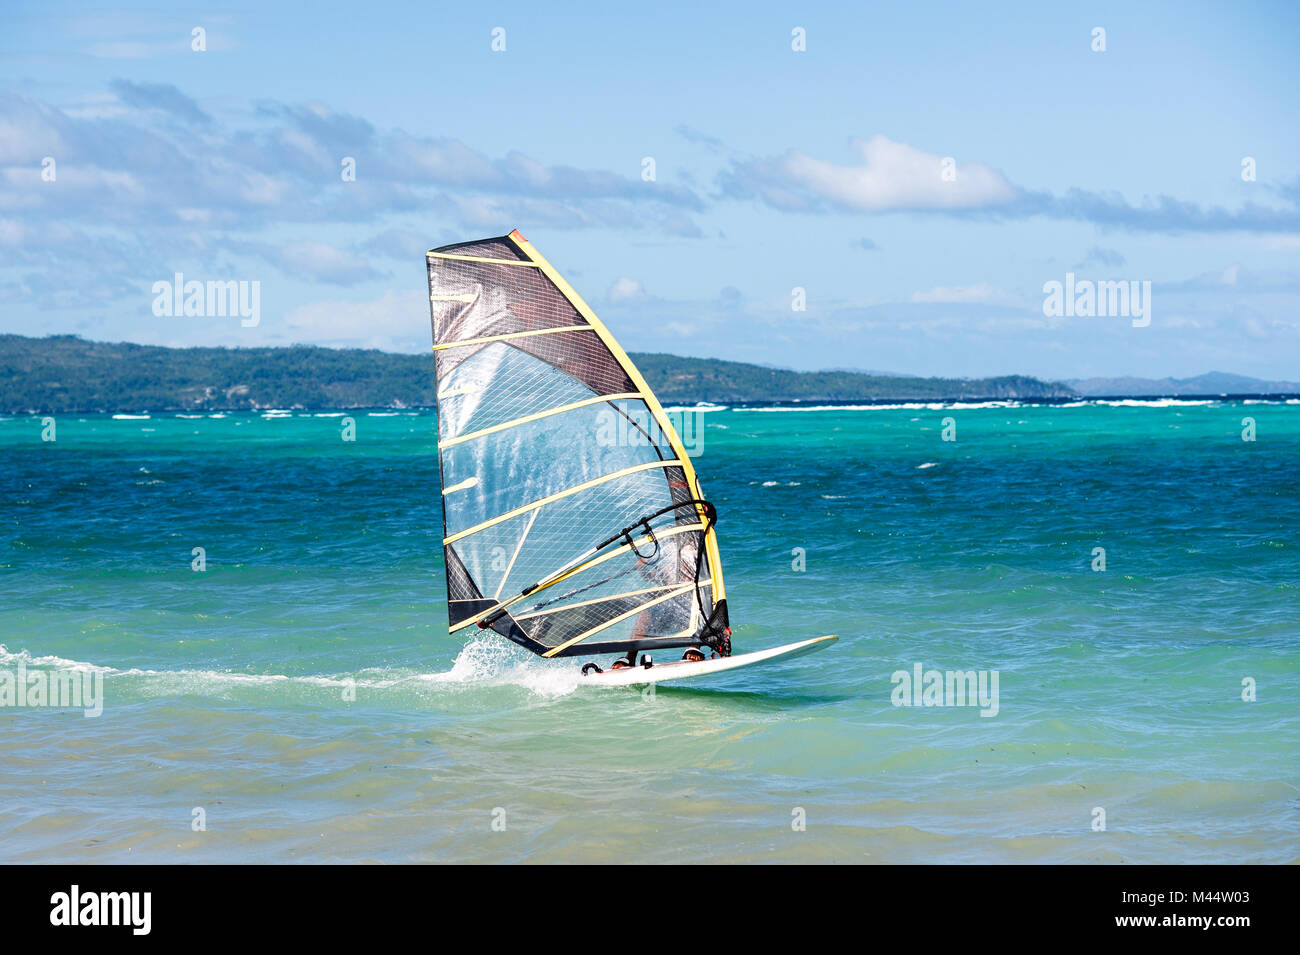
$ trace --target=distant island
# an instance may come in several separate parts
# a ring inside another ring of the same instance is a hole
[[[40,338],[0,334],[0,413],[223,411],[274,408],[431,408],[435,402],[432,356],[310,346],[239,348],[199,347],[185,348],[94,342],[67,334]],[[1166,393],[1135,390],[1140,379],[1104,379],[1075,383],[1050,382],[1022,375],[975,379],[913,377],[848,371],[800,372],[729,361],[644,353],[631,355],[662,402],[674,404],[714,403],[987,399],[1064,399],[1092,393],[1097,382],[1124,382],[1127,392],[1105,392],[1112,395]],[[1300,385],[1210,374],[1201,378],[1234,381],[1236,393],[1300,392]]]
[[[1187,396],[1295,394],[1300,393],[1300,382],[1263,380],[1241,375],[1218,372],[1210,372],[1202,375],[1181,379],[1170,378],[1154,379],[1127,377],[1093,378],[1069,380],[1066,384],[1085,397],[1106,396],[1130,396],[1137,397],[1166,396],[1170,397]]]

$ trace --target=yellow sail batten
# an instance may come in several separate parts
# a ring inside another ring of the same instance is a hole
[[[643,536],[634,539],[632,544],[624,544],[615,549],[581,563],[549,580],[526,595],[521,594],[506,601],[502,601],[470,618],[465,619],[449,626],[449,633],[454,633],[459,630],[474,624],[479,620],[515,604],[526,596],[530,596],[573,577],[579,573],[591,569],[612,559],[633,550],[634,546],[638,549],[650,543],[649,536]],[[700,523],[674,526],[655,533],[658,539],[663,540],[685,533],[704,530]]]
[[[522,505],[460,532],[443,538],[442,542],[444,546],[486,530],[512,518],[571,496],[628,475],[660,468],[669,468],[682,463],[678,461],[652,461],[648,464],[635,464],[631,467],[611,472],[554,493],[528,504]]]
[[[585,325],[577,325],[520,331],[498,335],[440,343],[433,346],[433,351],[438,351],[451,348],[462,347],[508,341],[523,338],[569,332],[584,331],[593,331],[594,329]]]
[[[538,412],[475,431],[467,433],[439,442],[439,448],[445,448],[510,429],[518,426],[594,405],[621,399],[636,399],[644,397],[640,393],[631,392],[597,396]]]
[[[668,588],[662,586],[657,586],[582,601],[562,604],[558,606],[523,614],[514,615],[516,620],[526,620],[576,608],[653,593],[658,593]],[[704,586],[709,584],[709,580],[700,580],[699,585]]]
[[[662,603],[693,590],[695,582],[688,582],[659,597],[646,602],[624,613],[610,619],[556,646],[541,656],[548,658],[553,657],[567,649],[606,629]]]
[[[444,497],[455,492],[472,488],[478,485],[479,480],[475,475],[455,484],[444,488],[442,493]]]

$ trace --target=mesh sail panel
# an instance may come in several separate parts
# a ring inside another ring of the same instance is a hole
[[[430,295],[475,295],[473,302],[435,302],[446,307],[441,315],[435,314],[435,327],[440,326],[446,341],[452,341],[587,324],[572,306],[537,268],[510,264],[498,265],[475,261],[440,259],[436,275],[430,258]]]
[[[715,551],[710,551],[697,484],[674,436],[658,427],[663,415],[637,372],[590,312],[542,258],[512,236],[450,246],[428,253],[428,267],[438,400],[438,426],[450,623],[453,630],[481,621],[538,653],[567,655],[693,644],[713,609]]]
[[[447,255],[465,255],[477,258],[486,258],[512,260],[522,260],[527,258],[513,242],[507,236],[499,239],[478,240],[444,246],[436,250]]]

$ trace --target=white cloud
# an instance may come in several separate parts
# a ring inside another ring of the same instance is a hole
[[[308,278],[320,282],[348,285],[375,278],[379,275],[362,256],[321,242],[306,240],[278,245],[260,243],[247,243],[242,250],[247,253],[257,254],[274,263],[288,274]]]
[[[607,297],[610,302],[620,302],[631,301],[645,298],[646,294],[640,282],[634,279],[626,277],[618,277],[607,292]]]
[[[986,281],[975,285],[965,286],[936,287],[926,291],[914,292],[910,298],[910,302],[921,303],[984,303],[988,304],[1007,303],[1011,298],[1004,293],[994,289]]]
[[[1239,264],[1232,264],[1220,270],[1205,272],[1183,281],[1158,283],[1157,287],[1163,292],[1178,293],[1218,293],[1236,298],[1242,295],[1270,293],[1293,294],[1300,290],[1300,272],[1289,270],[1255,270],[1244,268]]]
[[[5,218],[0,220],[0,246],[19,246],[26,231],[22,222],[16,219]]]
[[[1070,187],[1061,195],[1019,188],[991,167],[977,162],[952,160],[876,135],[867,140],[852,141],[861,161],[849,164],[830,162],[791,148],[783,156],[734,162],[716,178],[722,195],[734,199],[757,198],[776,209],[806,213],[853,212],[870,214],[888,212],[936,212],[959,216],[979,215],[1015,219],[1044,216],[1059,220],[1090,222],[1106,227],[1168,234],[1246,232],[1290,235],[1300,233],[1300,180],[1278,189],[1284,204],[1270,207],[1248,202],[1234,210],[1164,196],[1146,197],[1138,204],[1131,203],[1116,191],[1100,192]]]
[[[817,200],[861,212],[880,212],[911,209],[952,210],[980,208],[1011,202],[1019,196],[1018,191],[1000,174],[984,164],[956,162],[954,176],[945,176],[944,158],[876,134],[866,141],[855,140],[853,146],[861,160],[858,164],[845,165],[819,159],[793,149],[774,162],[761,164],[760,178],[764,172]]]
[[[87,51],[92,56],[108,59],[143,59],[156,57],[166,54],[183,52],[187,46],[180,38],[166,42],[150,42],[119,40],[98,43],[91,45]]]
[[[1258,241],[1262,248],[1269,251],[1300,251],[1300,235],[1270,235],[1261,237]]]
[[[422,290],[389,290],[376,299],[359,302],[326,301],[306,304],[291,309],[284,315],[282,340],[286,341],[407,351],[416,346],[426,347],[428,306],[427,293]]]

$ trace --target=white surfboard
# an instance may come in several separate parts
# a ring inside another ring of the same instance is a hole
[[[786,660],[828,646],[838,640],[837,635],[829,635],[764,650],[701,661],[678,661],[655,664],[648,668],[637,666],[585,675],[579,685],[607,687],[639,685],[705,676],[776,660]]]

